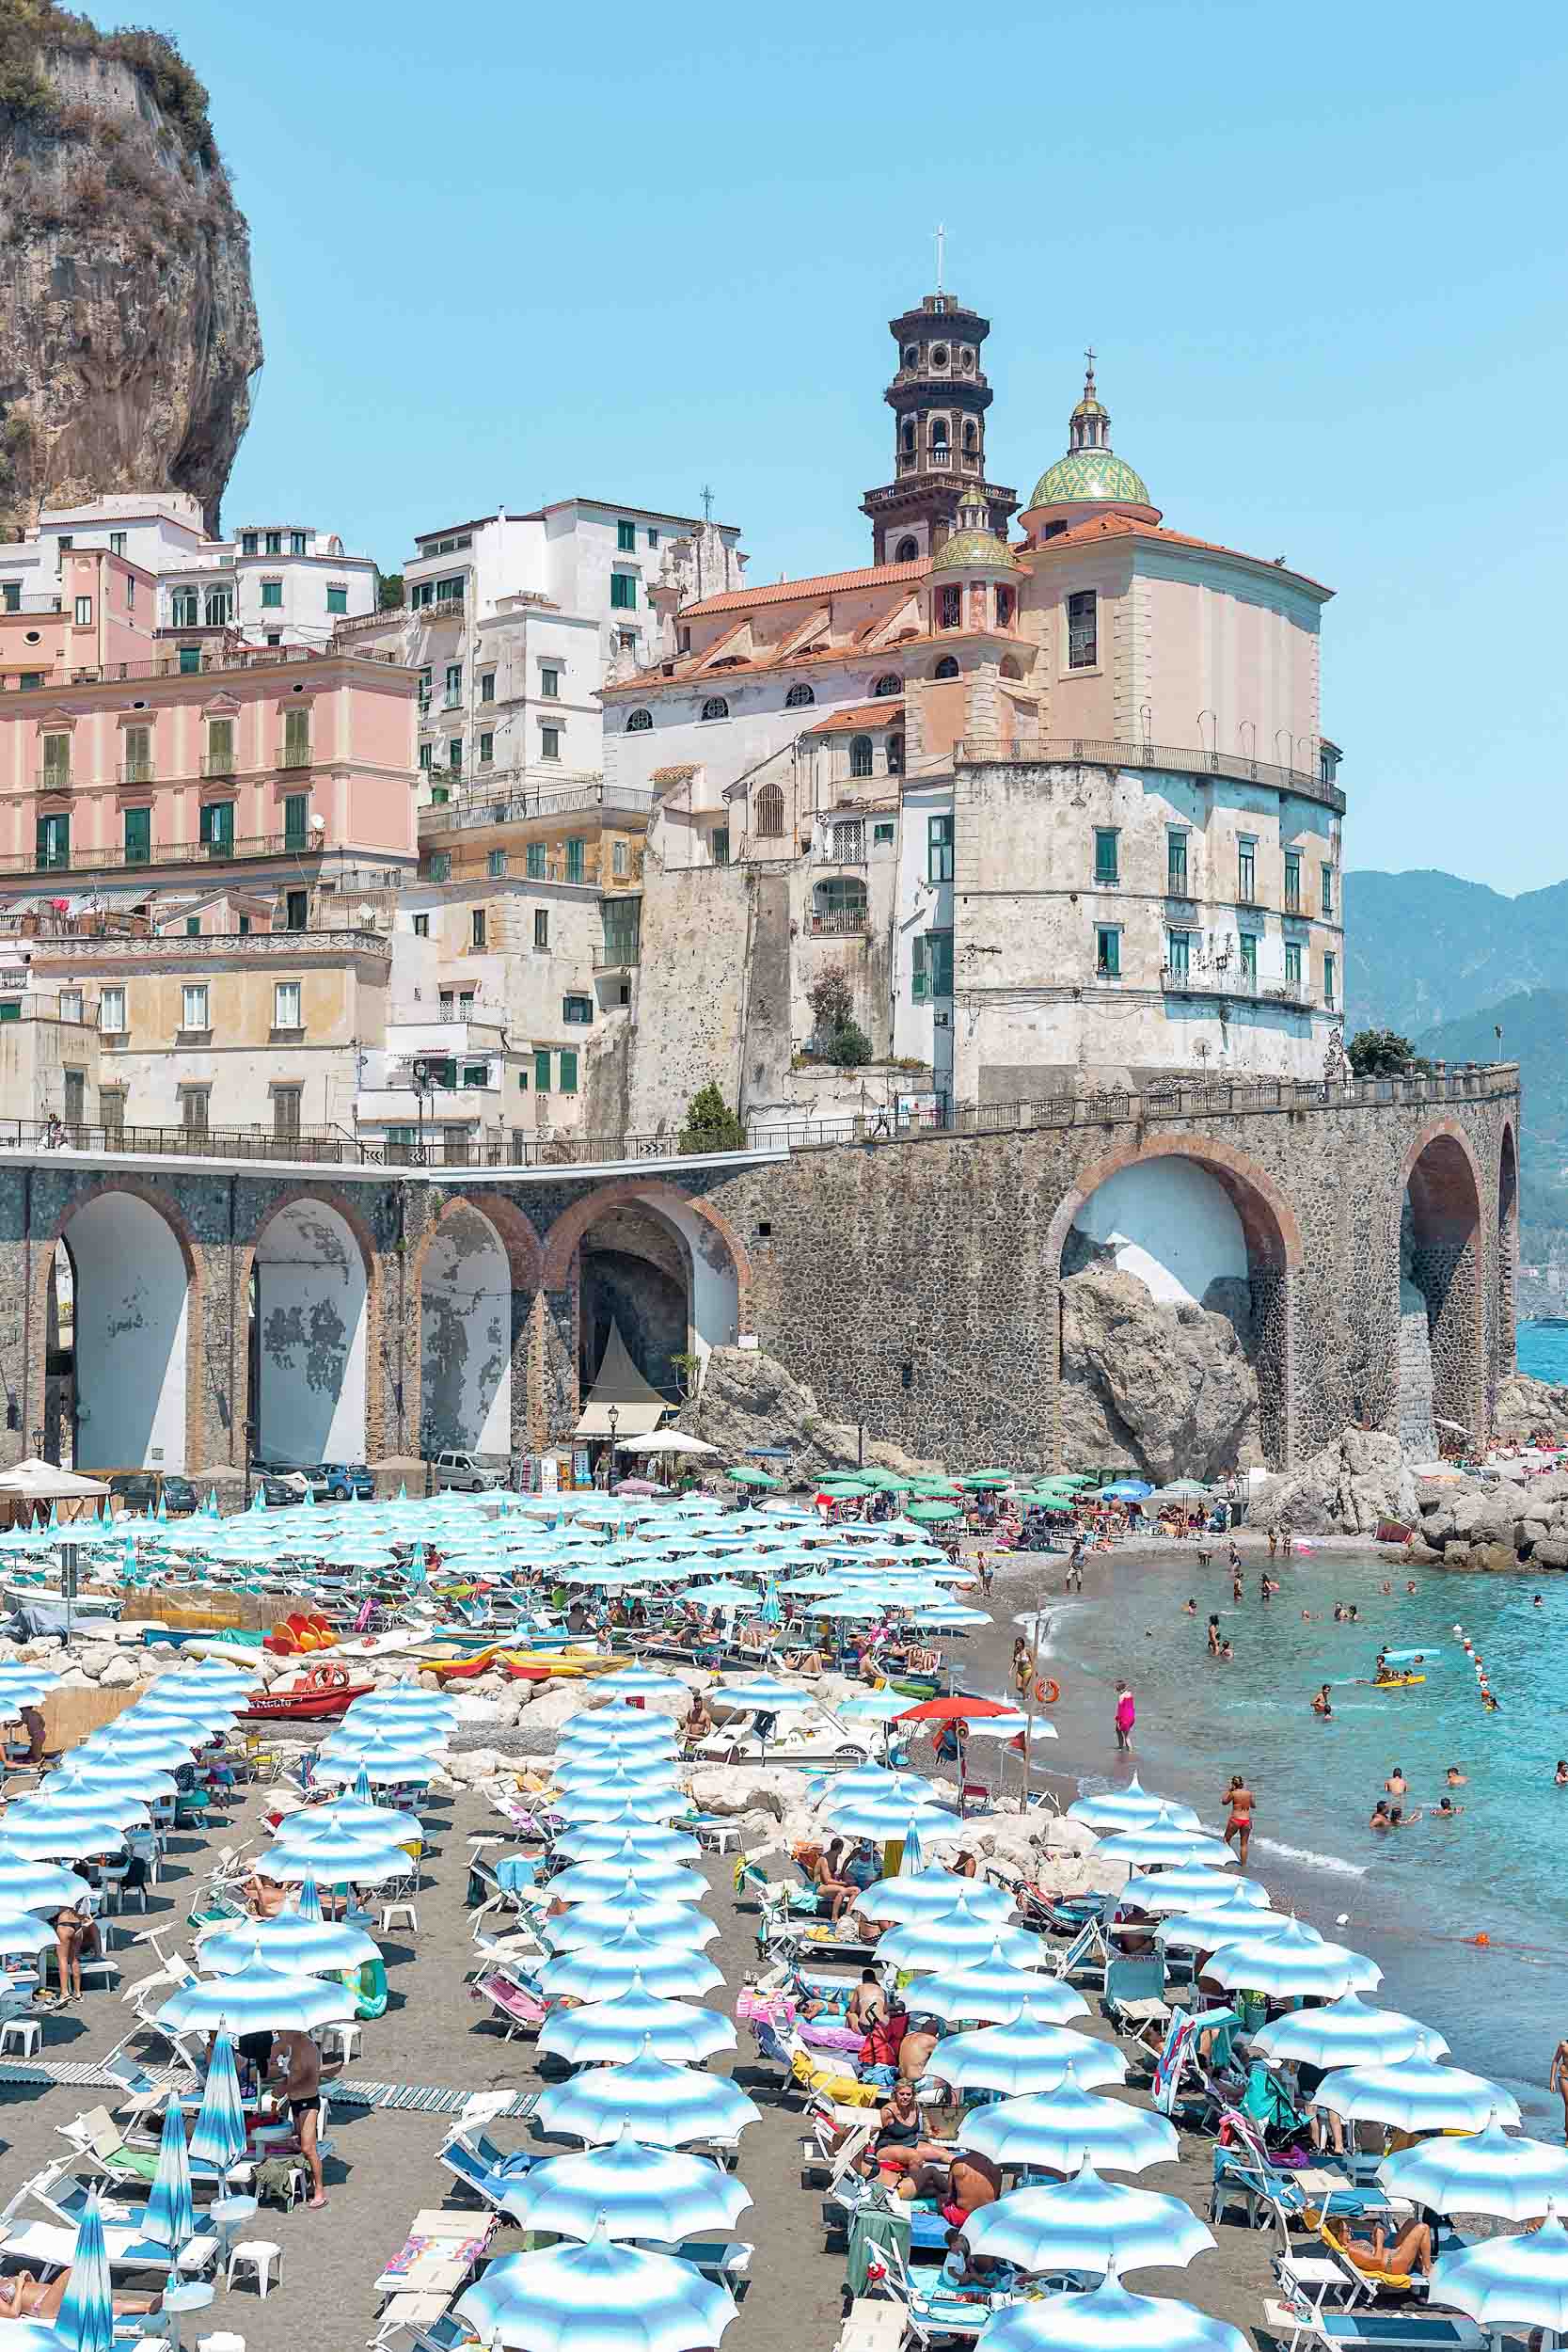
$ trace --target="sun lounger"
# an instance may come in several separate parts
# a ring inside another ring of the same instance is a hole
[[[0,2262],[51,2271],[69,2267],[74,2257],[79,2225],[74,2221],[12,2223],[0,2240]],[[137,2225],[113,2217],[107,2208],[103,2215],[104,2236],[111,2270],[129,2273],[167,2272],[171,2265],[168,2247],[142,2239]],[[202,2276],[212,2268],[220,2248],[216,2234],[203,2231],[181,2249],[173,2266],[187,2276]]]
[[[914,2281],[894,2247],[888,2246],[873,2256],[867,2281],[902,2306],[908,2333],[920,2347],[935,2342],[968,2341],[977,2337],[994,2312],[1019,2298],[1014,2296],[959,2296],[944,2289],[929,2289]]]
[[[506,2040],[524,2034],[535,2034],[548,2010],[546,2002],[505,1965],[494,1965],[482,1969],[467,1988],[471,1998],[489,2006],[490,2021],[500,2023]]]
[[[529,2153],[502,2151],[480,2127],[464,2127],[461,2122],[437,2150],[437,2160],[466,2192],[494,2210],[499,2210],[508,2192],[516,2186],[537,2158]]]
[[[1101,2009],[1117,2031],[1128,2035],[1157,2056],[1173,2012],[1164,1996],[1164,1968],[1159,1954],[1112,1954],[1105,1960]]]
[[[1322,2308],[1307,2298],[1298,2302],[1269,2298],[1264,2304],[1264,2328],[1291,2352],[1302,2352],[1302,2346],[1317,2347],[1317,2352],[1480,2352],[1487,2340],[1477,2324],[1457,2314],[1423,2311],[1377,2311],[1364,2304],[1354,2308]]]

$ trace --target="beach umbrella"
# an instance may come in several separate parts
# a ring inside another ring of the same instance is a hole
[[[224,1975],[235,1974],[255,1962],[277,1970],[309,1976],[341,1974],[380,1960],[380,1947],[362,1929],[321,1918],[319,1908],[313,1919],[297,1913],[285,1913],[272,1918],[251,1920],[202,1938],[197,1950],[199,1968]]]
[[[1173,1820],[1157,1819],[1103,1836],[1095,1851],[1097,1858],[1123,1862],[1136,1869],[1201,1864],[1217,1870],[1233,1865],[1237,1858],[1222,1840],[1184,1827]]]
[[[349,2020],[354,2015],[355,2002],[341,1984],[329,1987],[317,1978],[279,1971],[254,1955],[241,1970],[214,1979],[197,1979],[179,1988],[153,2012],[159,2025],[174,2032],[224,2028],[235,2034],[287,2030],[312,2031],[317,2026]]]
[[[203,1743],[205,1735],[193,1726],[188,1737],[170,1726],[137,1730],[133,1722],[134,1710],[128,1710],[114,1725],[91,1736],[75,1753],[78,1763],[84,1770],[106,1758],[131,1760],[158,1769],[171,1771],[189,1763],[197,1748]]]
[[[1211,1952],[1242,1935],[1265,1934],[1290,1926],[1292,1915],[1277,1914],[1268,1908],[1245,1903],[1238,1905],[1215,1905],[1212,1909],[1181,1914],[1163,1919],[1155,1930],[1155,1940],[1162,1949]]]
[[[1222,1986],[1280,1997],[1318,1995],[1331,1999],[1347,1992],[1371,1990],[1381,1981],[1382,1970],[1370,1958],[1325,1939],[1302,1922],[1292,1922],[1285,1929],[1255,1938],[1243,1934],[1211,1955],[1205,1975]]]
[[[166,2248],[172,2262],[196,2233],[187,2144],[182,2109],[178,2099],[172,2097],[166,2103],[157,2163],[140,2232],[143,2241]]]
[[[215,2038],[210,2058],[200,2104],[189,2143],[189,2158],[213,2166],[221,2175],[245,2152],[246,2137],[230,2032],[220,2028]]]
[[[926,1836],[941,1836],[956,1830],[956,1817],[928,1802],[895,1792],[881,1796],[831,1795],[821,1808],[828,1825],[840,1835],[881,1844],[905,1839],[913,1832]]]
[[[8,1957],[22,1953],[36,1954],[55,1945],[56,1937],[52,1918],[41,1917],[33,1912],[20,1909],[0,1909],[0,1956]]]
[[[607,2238],[674,2245],[701,2233],[729,2235],[753,2198],[738,2179],[708,2159],[638,2142],[626,2126],[613,2141],[594,2149],[536,2162],[499,2201],[519,2228],[586,2240],[597,2225]]]
[[[556,1917],[543,1919],[539,1930],[553,1951],[575,1951],[614,1938],[629,1927],[668,1951],[700,1951],[721,1934],[719,1925],[692,1902],[649,1900],[640,1894],[633,1899],[575,1905]]]
[[[379,1786],[423,1788],[441,1768],[443,1757],[435,1752],[409,1747],[387,1748],[372,1754],[366,1752],[352,1756],[319,1754],[311,1771],[313,1781],[333,1786],[351,1787],[361,1778]]]
[[[721,2050],[735,2048],[737,2037],[731,2022],[713,2010],[650,1994],[639,1971],[626,1992],[611,1999],[551,2011],[539,2030],[538,2050],[573,2065],[611,2064],[635,2058],[645,2049],[672,2063],[699,2064]]]
[[[5,1810],[4,1824],[8,1837],[25,1824],[63,1820],[105,1823],[118,1830],[150,1824],[150,1807],[140,1800],[123,1791],[107,1790],[55,1789],[55,1775],[45,1789],[12,1802]]]
[[[1257,1882],[1243,1877],[1226,1877],[1204,1864],[1193,1864],[1149,1873],[1132,1873],[1121,1892],[1121,1903],[1150,1913],[1209,1912],[1218,1907],[1234,1910],[1243,1922],[1251,1911],[1264,1912],[1270,1910],[1268,1892]]]
[[[1494,2237],[1440,2257],[1433,2265],[1429,2293],[1433,2304],[1461,2311],[1489,2330],[1540,2328],[1560,2336],[1568,2328],[1568,2234],[1551,2203],[1539,2228],[1522,2234]]]
[[[680,1677],[639,1664],[619,1670],[600,1680],[598,1688],[615,1700],[626,1701],[633,1698],[687,1697],[690,1695],[689,1687]]]
[[[662,1757],[674,1755],[677,1744],[674,1733],[666,1717],[657,1714],[621,1716],[608,1711],[572,1719],[562,1734],[556,1751],[557,1761],[578,1756]]]
[[[798,1684],[792,1684],[768,1674],[760,1673],[712,1687],[705,1694],[709,1704],[770,1713],[808,1708],[816,1703],[816,1694]]]
[[[640,1871],[653,1863],[667,1866],[694,1863],[701,1858],[701,1849],[696,1839],[661,1825],[589,1823],[564,1829],[555,1838],[553,1851],[574,1864],[603,1862]]]
[[[959,1722],[971,1723],[988,1717],[1011,1717],[1018,1711],[1011,1702],[1001,1702],[973,1694],[953,1693],[909,1705],[898,1720],[908,1724]]]
[[[119,1853],[126,1844],[123,1831],[101,1817],[61,1814],[57,1820],[19,1818],[19,1808],[13,1806],[6,1813],[4,1825],[8,1850],[14,1855],[33,1860],[66,1861]]]
[[[915,1804],[930,1802],[930,1784],[922,1773],[872,1763],[863,1763],[838,1773],[811,1774],[807,1782],[807,1796],[815,1803],[852,1798],[902,1798]]]
[[[1568,2201],[1568,2152],[1534,2138],[1509,2137],[1498,2122],[1489,2121],[1483,2129],[1469,2136],[1435,2137],[1387,2156],[1379,2169],[1378,2181],[1389,2193],[1444,2214],[1464,2213],[1513,2221],[1535,2219],[1555,2201]]]
[[[400,1847],[370,1842],[366,1837],[341,1833],[331,1837],[318,1836],[295,1840],[285,1829],[255,1865],[259,1873],[277,1883],[311,1880],[332,1885],[351,1884],[376,1885],[391,1880],[410,1877],[414,1867],[407,1853]]]
[[[1374,2008],[1349,1994],[1329,2004],[1290,2011],[1260,2028],[1253,2037],[1253,2053],[1272,2061],[1306,2064],[1322,2069],[1372,2065],[1388,2066],[1411,2057],[1441,2058],[1447,2054],[1448,2044],[1441,2035],[1403,2013]]]
[[[91,1901],[92,1891],[87,1880],[50,1862],[26,1857],[0,1840],[0,1906],[8,1912],[54,1912]]]
[[[932,2015],[947,2021],[1004,2022],[1017,2017],[1022,2010],[1027,2017],[1060,2026],[1089,2014],[1087,2003],[1078,1990],[1061,1979],[1017,1967],[1003,1955],[994,1952],[966,1966],[941,1970],[911,1981],[904,1989],[905,2004],[911,2014]]]
[[[736,2308],[727,2288],[709,2280],[691,2263],[612,2243],[597,2227],[587,2244],[556,2246],[530,2253],[505,2255],[491,2263],[476,2284],[467,2289],[454,2306],[455,2315],[489,2345],[526,2347],[526,2352],[704,2352],[718,2344]]]
[[[588,2068],[562,2085],[551,2085],[539,2093],[533,2117],[540,2130],[547,2136],[582,2138],[589,2145],[612,2141],[628,2126],[643,2143],[668,2149],[703,2141],[730,2141],[759,2114],[754,2102],[729,2078],[663,2061],[645,2049],[634,2059],[620,2065]]]
[[[1068,1808],[1067,1817],[1101,1833],[1146,1824],[1153,1819],[1167,1818],[1178,1826],[1196,1830],[1200,1826],[1198,1814],[1190,1807],[1144,1790],[1135,1773],[1125,1789],[1106,1791],[1079,1799]]]
[[[131,1757],[111,1755],[88,1756],[71,1773],[70,1789],[83,1799],[133,1796],[144,1805],[177,1796],[177,1783],[167,1771]]]
[[[1108,2270],[1101,2283],[1087,2292],[1060,2294],[1006,2305],[979,2330],[975,2352],[1250,2352],[1249,2340],[1239,2329],[1175,2299],[1131,2295],[1120,2284],[1114,2270]]]
[[[1478,2132],[1490,2119],[1503,2125],[1519,2123],[1517,2101],[1497,2086],[1466,2071],[1418,2055],[1392,2063],[1346,2066],[1323,2076],[1309,2103],[1348,2120],[1378,2122],[1409,2133]]]
[[[570,1903],[629,1903],[653,1900],[697,1905],[705,1901],[711,1890],[700,1871],[619,1851],[611,1856],[573,1865],[546,1882],[549,1898]]]
[[[970,1915],[1000,1925],[1013,1915],[1013,1897],[1002,1888],[935,1867],[908,1868],[908,1848],[899,1871],[865,1891],[856,1901],[855,1910],[867,1920],[898,1924],[919,1921],[935,1921],[961,1898]]]
[[[990,1913],[958,1898],[949,1909],[886,1931],[878,1945],[878,1960],[899,1970],[935,1970],[974,1960],[999,1961],[1022,1969],[1047,1967],[1052,1957],[1038,1934],[1022,1929],[1000,1926]]]
[[[964,2235],[974,2256],[1010,2262],[1024,2271],[1103,2275],[1111,2269],[1183,2266],[1216,2243],[1212,2233],[1180,2199],[1105,2181],[1088,2165],[1065,2183],[1020,2187],[965,2217]]]
[[[115,2330],[110,2268],[98,2190],[89,2188],[71,2253],[68,2284],[54,2330],[59,2343],[76,2352],[112,2352]]]
[[[965,2119],[964,2145],[998,2163],[1072,2173],[1088,2162],[1099,2168],[1135,2173],[1178,2156],[1176,2128],[1164,2117],[1116,2100],[1090,2095],[1068,2078],[1044,2093],[1006,2100],[979,2109]]]
[[[647,1789],[575,1788],[562,1790],[551,1800],[550,1810],[570,1826],[601,1820],[620,1827],[666,1824],[677,1814],[689,1809],[689,1801],[679,1793],[653,1788]]]
[[[723,1474],[733,1482],[760,1489],[777,1489],[783,1486],[783,1481],[768,1473],[748,1466],[736,1466],[726,1470]]]
[[[958,1501],[913,1500],[907,1505],[906,1516],[919,1525],[948,1523],[963,1518],[963,1506]]]
[[[659,1997],[700,1996],[723,1983],[722,1972],[703,1954],[676,1946],[664,1946],[629,1926],[588,1947],[557,1955],[543,1965],[538,1979],[541,1994],[548,2003],[565,1997],[586,2002],[604,2001],[630,1990],[639,1978],[646,1991]]]
[[[423,1839],[420,1819],[408,1811],[341,1796],[321,1804],[309,1804],[283,1817],[277,1835],[287,1835],[297,1844],[312,1837],[350,1836],[381,1847]]]
[[[1103,1497],[1119,1500],[1142,1500],[1152,1494],[1153,1488],[1149,1482],[1134,1479],[1123,1479],[1112,1483],[1101,1488],[1101,1492]]]
[[[1009,2097],[1054,2089],[1065,2076],[1085,2091],[1125,2082],[1128,2064],[1115,2045],[1067,2027],[1049,2026],[1022,2012],[1008,2021],[944,2039],[930,2052],[925,2070],[958,2088],[990,2090]]]

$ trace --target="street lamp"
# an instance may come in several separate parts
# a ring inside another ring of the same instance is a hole
[[[615,1448],[619,1419],[618,1407],[611,1403],[608,1408],[607,1416],[610,1428],[610,1448],[606,1474],[606,1492],[610,1490],[613,1479]]]

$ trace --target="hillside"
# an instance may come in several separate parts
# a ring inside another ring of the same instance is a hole
[[[1371,871],[1346,873],[1343,899],[1347,930],[1347,1025],[1350,1032],[1365,1026],[1389,1026],[1408,1035],[1440,1023],[1463,1019],[1520,991],[1556,987],[1568,978],[1562,945],[1568,934],[1568,881],[1513,898],[1442,871],[1428,869],[1398,874]]]
[[[1424,1031],[1415,1040],[1423,1055],[1450,1061],[1489,1060],[1499,1053],[1495,1028],[1502,1027],[1501,1055],[1519,1061],[1526,1098],[1521,1146],[1521,1221],[1527,1232],[1525,1256],[1549,1254],[1545,1230],[1568,1227],[1568,989],[1541,989],[1513,995],[1474,1013]],[[1560,1232],[1556,1254],[1562,1255]]]

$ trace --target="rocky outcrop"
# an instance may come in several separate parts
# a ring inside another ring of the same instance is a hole
[[[812,1391],[795,1380],[780,1362],[761,1351],[728,1347],[712,1350],[706,1360],[700,1396],[685,1405],[675,1425],[719,1448],[724,1462],[736,1462],[757,1447],[786,1447],[788,1455],[768,1465],[790,1481],[856,1466],[859,1436],[854,1426],[826,1420]],[[904,1474],[941,1470],[942,1465],[918,1460],[866,1435],[864,1461]]]
[[[182,489],[197,496],[212,529],[249,411],[249,385],[262,356],[250,277],[248,232],[214,145],[203,89],[169,42],[149,33],[104,36],[44,0],[8,0],[0,26],[0,525],[31,523],[40,508],[120,490]]]
[[[1176,1477],[1212,1478],[1259,1460],[1257,1381],[1243,1337],[1251,1312],[1245,1284],[1215,1284],[1207,1305],[1159,1302],[1134,1275],[1097,1263],[1062,1282],[1061,1427],[1064,1461],[1076,1465],[1116,1463],[1161,1484]]]
[[[1349,1427],[1298,1470],[1263,1482],[1255,1491],[1248,1509],[1249,1524],[1265,1529],[1286,1527],[1298,1535],[1338,1534],[1373,1535],[1382,1520],[1409,1525],[1417,1517],[1417,1485],[1396,1437]]]
[[[1496,1442],[1528,1444],[1539,1440],[1557,1445],[1568,1440],[1568,1387],[1550,1384],[1515,1372],[1500,1383],[1494,1411],[1494,1435]]]

